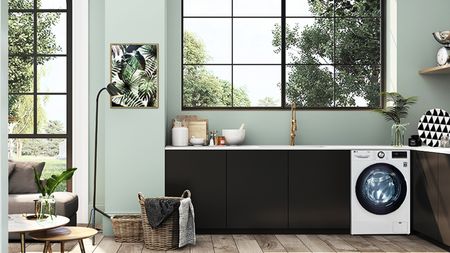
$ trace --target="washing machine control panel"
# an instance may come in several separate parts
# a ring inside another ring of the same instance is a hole
[[[380,151],[377,153],[377,157],[381,159],[383,159],[385,157],[385,153],[382,151]]]

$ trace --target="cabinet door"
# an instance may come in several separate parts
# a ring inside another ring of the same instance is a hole
[[[166,151],[166,160],[165,185],[166,195],[171,196],[180,196],[185,189],[189,189],[192,194],[192,199],[195,210],[196,227],[199,229],[226,229],[226,151],[188,151],[184,150],[182,151]]]
[[[435,153],[423,152],[413,152],[412,160],[412,204],[413,230],[438,241],[442,241],[441,238],[438,225],[438,218],[439,198],[438,194],[439,166],[439,155]]]
[[[440,233],[441,231],[442,242],[447,245],[450,245],[450,155],[439,154],[439,213],[439,220],[438,218]]]
[[[268,229],[287,228],[288,220],[287,205],[288,207],[288,194],[287,185],[288,181],[287,166],[287,151],[259,151],[227,151],[227,227],[234,229]]]
[[[350,230],[350,151],[333,151],[322,150],[318,151],[289,151],[289,227],[296,229],[340,229]]]

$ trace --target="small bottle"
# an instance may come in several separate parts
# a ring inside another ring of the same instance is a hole
[[[209,136],[209,146],[214,146],[215,145],[214,140],[214,138],[213,131],[210,131]]]

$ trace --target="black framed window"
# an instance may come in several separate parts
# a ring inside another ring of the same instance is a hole
[[[381,93],[384,89],[384,0],[182,0],[182,109],[288,109],[293,102],[301,109],[370,109],[383,107]]]
[[[59,173],[72,165],[72,49],[72,0],[9,0],[9,83],[9,157],[15,160],[47,162],[43,173],[43,178]],[[62,186],[59,190],[71,190],[71,181],[66,185]]]

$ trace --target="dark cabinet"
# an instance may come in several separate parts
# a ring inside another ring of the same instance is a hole
[[[287,151],[267,151],[259,150],[257,151],[248,150],[244,151],[227,151],[227,228],[236,229],[280,229],[288,227],[288,163]]]
[[[200,151],[196,150],[192,151],[181,150],[179,151],[166,151],[165,186],[166,195],[171,196],[179,196],[185,189],[189,189],[192,194],[192,199],[195,210],[196,227],[199,229],[222,229],[226,227],[226,152],[218,151]]]
[[[440,154],[425,152],[413,152],[412,159],[412,220],[413,230],[438,241],[442,241],[439,229],[439,181],[439,158]]]
[[[350,151],[346,150],[308,150],[306,151],[289,151],[289,228],[296,229],[315,229],[322,230],[327,229],[346,230],[350,230]]]
[[[439,154],[439,184],[438,182],[439,188],[438,192],[439,200],[439,213],[438,217],[439,229],[441,233],[442,243],[450,246],[450,155]]]

